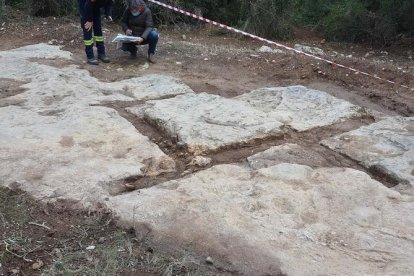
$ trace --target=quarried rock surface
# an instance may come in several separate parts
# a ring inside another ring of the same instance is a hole
[[[256,154],[247,158],[248,161],[251,168],[256,169],[266,168],[282,163],[292,163],[316,167],[328,166],[327,161],[315,151],[309,150],[299,145],[295,144],[282,144],[284,145],[276,146],[272,147],[265,151]]]
[[[365,110],[344,100],[334,97],[325,92],[307,88],[303,86],[290,86],[286,87],[262,88],[237,97],[238,100],[249,103],[253,107],[266,113],[270,117],[280,121],[298,131],[305,131],[314,128],[327,126],[344,121],[348,119],[361,117],[366,114]]]
[[[266,113],[256,109],[243,102],[231,99],[227,99],[219,96],[204,93],[200,94],[189,94],[181,95],[171,99],[148,101],[142,109],[143,117],[168,133],[179,141],[185,143],[190,151],[196,154],[202,153],[209,150],[215,150],[221,147],[248,142],[260,138],[271,136],[283,135],[283,131],[281,129],[282,123],[272,118]],[[141,111],[136,111],[135,114],[140,115]]]
[[[88,71],[72,66],[58,68],[36,62],[33,58],[44,59],[71,59],[69,52],[63,51],[55,46],[42,44],[28,46],[8,51],[0,52],[0,78],[26,82],[22,87],[25,91],[16,95],[0,99],[0,177],[2,185],[16,185],[38,198],[52,199],[60,197],[85,203],[95,201],[108,195],[107,183],[133,176],[154,175],[174,170],[175,162],[135,129],[132,124],[118,114],[115,110],[100,106],[102,102],[118,100],[127,101],[193,92],[187,86],[172,78],[153,75],[115,83],[103,83],[90,75]]]
[[[328,126],[348,119],[361,117],[365,115],[364,110],[343,100],[338,99],[324,92],[310,89],[299,86],[276,88],[267,88],[256,90],[233,99],[229,99],[204,93],[180,95],[174,98],[168,99],[149,101],[142,107],[128,109],[131,113],[144,118],[188,146],[190,151],[196,154],[211,150],[215,150],[223,147],[245,143],[255,140],[283,134],[282,126],[289,126],[298,131],[303,131],[318,127]]]
[[[412,188],[414,185],[414,117],[390,117],[376,123],[339,135],[330,139],[323,140],[321,143],[331,149],[346,155],[353,159],[358,161],[367,168],[387,175],[400,184],[408,184],[411,188],[405,191],[410,193],[414,193]],[[397,187],[403,189],[405,187]]]
[[[133,226],[156,244],[170,247],[190,249],[219,261],[214,263],[244,275],[276,275],[283,273],[290,275],[409,275],[414,269],[412,258],[414,250],[414,203],[412,197],[404,196],[387,188],[364,173],[353,169],[337,168],[324,168],[314,169],[303,165],[283,163],[266,168],[255,170],[235,165],[219,165],[186,178],[167,182],[154,187],[111,198],[109,204],[126,225]]]

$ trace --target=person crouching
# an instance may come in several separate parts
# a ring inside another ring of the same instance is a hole
[[[123,15],[121,22],[122,28],[126,35],[132,36],[136,36],[139,40],[137,42],[129,43],[123,43],[122,50],[130,52],[132,58],[136,58],[137,52],[137,45],[142,45],[149,44],[147,57],[149,62],[155,63],[154,56],[159,37],[159,34],[153,30],[153,22],[151,10],[147,7],[143,0],[131,0],[128,6]]]

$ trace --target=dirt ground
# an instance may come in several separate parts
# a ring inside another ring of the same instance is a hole
[[[101,80],[109,82],[154,73],[172,75],[182,80],[196,92],[206,92],[227,97],[233,97],[261,87],[292,85],[303,85],[324,91],[355,104],[389,115],[414,116],[414,91],[392,85],[303,57],[287,54],[261,53],[256,50],[264,44],[208,28],[169,27],[159,29],[160,37],[156,64],[148,64],[145,59],[147,46],[143,46],[137,59],[131,60],[127,54],[117,50],[114,44],[107,43],[107,54],[111,59],[111,63],[92,66],[86,64],[82,43],[81,30],[76,18],[31,18],[17,11],[10,11],[11,15],[0,22],[0,51],[31,44],[44,43],[63,45],[64,49],[73,53],[74,62],[57,60],[39,61],[58,67],[74,63]],[[28,196],[16,191],[0,189],[0,216],[0,275],[34,275],[42,272],[46,275],[115,275],[186,275],[225,274],[204,263],[200,263],[185,255],[173,257],[154,250],[143,241],[136,240],[133,232],[117,228],[110,215],[96,210],[89,212],[72,210],[70,203],[64,202],[53,205],[42,205],[31,200]],[[402,41],[388,48],[373,48],[368,45],[359,45],[325,42],[316,34],[298,30],[296,40],[285,42],[289,47],[297,43],[318,47],[324,50],[330,59],[414,88],[414,41]],[[343,166],[365,170],[355,162],[318,145],[320,138],[350,130],[373,122],[376,118],[368,116],[365,118],[302,133],[290,131],[282,138],[262,140],[221,150],[208,155],[214,160],[211,165],[238,162],[244,162],[246,157],[275,145],[290,142],[308,146],[326,158],[326,166]],[[194,172],[201,169],[190,164],[192,156],[184,149],[176,145],[172,139],[159,132],[150,125],[126,112],[124,108],[138,103],[113,102],[106,105],[113,107],[142,133],[146,135],[167,154],[176,160],[178,169],[176,173],[153,178],[137,179],[126,179],[125,183],[131,185],[120,188],[116,193],[127,192],[128,188],[138,189],[147,187]],[[23,92],[19,84],[0,77],[0,98]],[[108,41],[121,31],[117,23],[107,23],[105,27],[105,35]],[[368,173],[389,187],[395,185],[393,180],[372,172]],[[87,246],[96,246],[86,251]]]

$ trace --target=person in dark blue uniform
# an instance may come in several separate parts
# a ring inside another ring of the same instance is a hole
[[[87,57],[87,63],[93,65],[97,65],[99,64],[98,60],[107,63],[111,62],[107,56],[106,57],[105,51],[104,38],[103,38],[101,18],[101,8],[104,8],[105,12],[105,16],[107,20],[112,21],[112,12],[113,0],[78,0],[79,10],[81,18],[81,26],[83,30],[84,42],[85,46],[85,50]],[[94,44],[96,44],[98,54],[98,58],[97,60],[95,57],[93,48]]]

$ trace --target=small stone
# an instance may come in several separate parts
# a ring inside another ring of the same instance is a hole
[[[37,260],[34,264],[33,262],[32,269],[37,270],[41,268],[41,266],[42,268],[44,264],[41,260]]]
[[[106,241],[105,237],[100,237],[98,241],[98,243],[102,244],[103,243]]]
[[[57,43],[58,41],[55,39],[53,39],[49,41],[48,42],[49,45],[53,45]]]
[[[147,70],[149,67],[149,63],[147,62],[141,66],[141,70]]]
[[[182,36],[183,41],[184,40],[186,40],[186,35],[184,33]]]
[[[208,61],[209,59],[208,58],[204,58],[204,61]]]
[[[298,44],[295,44],[294,48],[299,51],[306,52],[315,55],[322,56],[324,55],[324,51],[321,49],[316,47],[312,47]]]
[[[11,271],[12,275],[18,275],[20,272],[20,270],[18,269],[12,269]]]
[[[352,58],[354,56],[350,55],[345,56],[348,58]]]
[[[182,65],[182,62],[176,62],[177,65]]]
[[[60,249],[56,248],[51,252],[54,254],[59,258],[62,258],[63,256],[63,255]]]
[[[125,70],[122,68],[117,68],[116,71],[119,72],[123,72]]]
[[[326,42],[325,38],[324,40],[323,38],[320,43],[323,44],[327,43]]]
[[[257,50],[257,51],[263,53],[269,53],[282,54],[285,52],[279,49],[272,49],[271,47],[264,45]]]
[[[196,165],[200,167],[204,167],[210,164],[212,160],[211,158],[207,158],[202,156],[198,156],[194,157],[190,163],[192,165]]]
[[[209,255],[206,259],[206,263],[212,265],[213,264],[213,260]]]
[[[86,246],[86,250],[94,250],[96,247],[92,245],[87,247]]]

